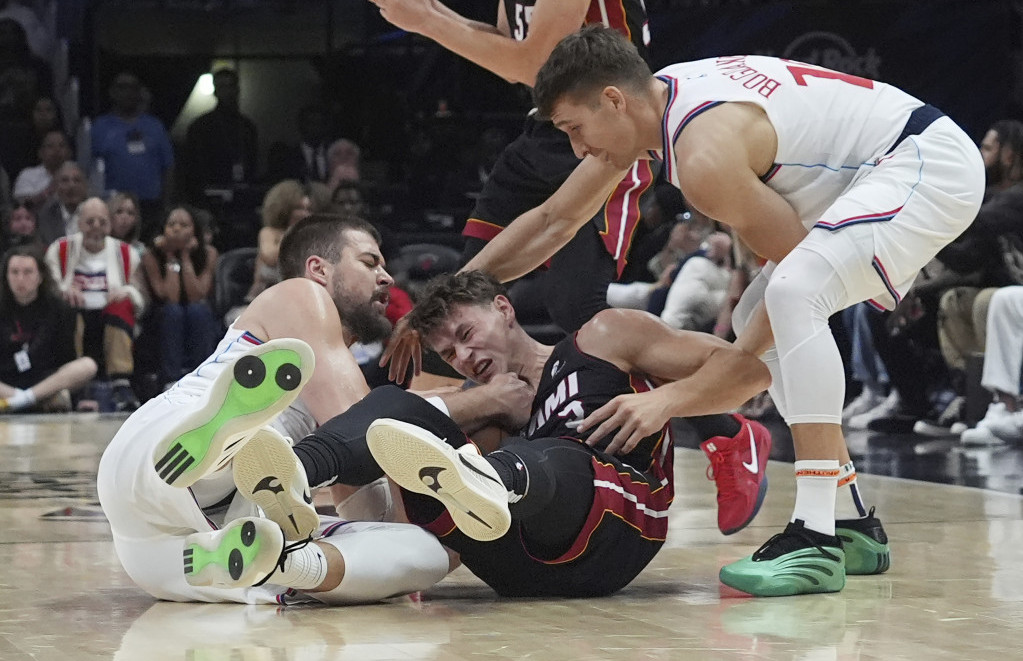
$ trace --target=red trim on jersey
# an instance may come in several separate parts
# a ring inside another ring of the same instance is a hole
[[[445,510],[439,517],[427,523],[420,523],[419,525],[439,538],[445,537],[453,532],[457,529],[449,513]]]
[[[469,218],[462,232],[462,236],[481,239],[485,241],[490,241],[502,231],[505,227],[474,218]]]
[[[671,481],[651,487],[646,481],[634,481],[630,473],[619,473],[614,465],[603,462],[593,456],[592,463],[594,470],[594,500],[588,516],[574,543],[564,554],[553,560],[535,559],[546,564],[561,564],[575,560],[585,552],[593,535],[608,516],[615,517],[636,529],[642,537],[656,541],[664,541],[668,527],[668,509],[672,502],[674,493]]]
[[[128,244],[123,242],[120,242],[119,246],[123,272],[124,276],[124,282],[127,286],[131,281],[130,248]]]
[[[655,176],[648,160],[637,161],[611,194],[604,207],[604,229],[600,230],[602,240],[609,254],[616,260],[617,274],[619,278],[628,262],[629,250],[640,220],[640,197],[652,186]]]
[[[601,24],[619,31],[631,40],[631,31],[628,25],[624,3],[624,0],[620,0],[616,3],[612,0],[607,0],[604,5],[604,9],[607,15],[607,21],[605,24],[601,7],[602,0],[592,0],[588,9],[584,24]]]
[[[66,276],[67,272],[68,258],[68,238],[60,238],[58,246],[59,260],[62,278]]]

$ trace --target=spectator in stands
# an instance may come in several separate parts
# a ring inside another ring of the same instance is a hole
[[[258,244],[259,252],[256,260],[253,284],[246,296],[246,301],[251,301],[267,287],[277,283],[280,279],[277,263],[278,253],[281,239],[285,231],[300,220],[310,215],[312,209],[310,197],[305,187],[296,180],[284,180],[275,185],[269,190],[264,198],[261,213],[264,227],[259,231]]]
[[[111,231],[110,235],[114,238],[129,244],[141,259],[146,246],[139,240],[140,230],[139,203],[136,196],[129,192],[117,192],[107,202],[111,218]]]
[[[155,117],[142,111],[142,84],[133,73],[123,72],[114,77],[109,92],[112,103],[111,111],[96,118],[92,130],[92,154],[94,159],[103,159],[105,167],[105,187],[110,190],[128,191],[137,195],[140,204],[142,240],[147,241],[158,231],[164,205],[172,197],[174,156],[170,138],[162,122]]]
[[[28,410],[71,411],[71,392],[79,389],[95,376],[98,367],[92,358],[75,356],[75,312],[62,300],[37,246],[17,246],[6,252],[2,260],[3,283],[0,289],[0,411],[9,412]]]
[[[67,161],[57,171],[55,193],[39,210],[37,232],[41,241],[48,245],[60,238],[78,232],[78,208],[88,195],[88,186],[85,173],[78,164],[72,161]]]
[[[33,206],[41,207],[54,195],[56,188],[56,173],[64,163],[73,157],[72,151],[67,137],[62,129],[53,129],[46,134],[39,146],[37,152],[38,165],[31,166],[21,170],[14,183],[13,196],[16,201],[29,201]]]
[[[139,259],[129,245],[109,236],[111,225],[109,209],[103,200],[93,197],[83,202],[78,210],[79,232],[56,241],[47,248],[46,261],[64,297],[78,313],[76,345],[79,354],[91,357],[96,361],[101,377],[111,380],[113,401],[116,410],[132,410],[139,405],[129,383],[134,370],[133,349],[135,321],[145,301],[136,283]]]
[[[331,195],[331,200],[330,211],[337,214],[357,217],[362,218],[366,218],[366,206],[363,199],[360,184],[354,181],[343,181],[334,189]]]
[[[36,246],[41,253],[47,247],[39,239],[37,235],[37,218],[33,209],[29,204],[21,203],[15,207],[3,216],[3,226],[0,235],[0,253],[4,253],[9,249],[16,246],[25,246],[29,245]]]
[[[33,54],[29,46],[25,30],[16,20],[0,14],[0,114],[10,118],[27,119],[35,99],[43,95],[49,95],[52,91],[53,79],[51,67],[46,61]]]
[[[329,190],[334,191],[342,182],[361,181],[361,150],[356,143],[346,138],[333,141],[327,151],[327,164],[329,175],[326,183]]]
[[[216,249],[205,242],[205,228],[200,225],[195,212],[186,206],[178,206],[169,211],[161,234],[156,236],[143,256],[142,265],[155,309],[160,347],[163,383],[173,383],[200,364],[214,349],[221,330],[208,301],[212,289],[218,254]]]
[[[266,180],[273,182],[285,179],[296,179],[305,183],[314,182],[327,182],[330,173],[327,162],[327,150],[330,143],[330,125],[326,109],[321,104],[308,104],[299,110],[296,120],[300,140],[296,145],[277,141],[268,148],[267,159]]]
[[[674,328],[708,332],[712,329],[727,296],[731,273],[731,259],[732,243],[730,235],[724,232],[714,232],[701,244],[699,252],[685,261],[670,286],[664,308],[660,315],[661,319]]]
[[[258,131],[252,120],[241,113],[239,105],[240,90],[238,73],[234,69],[222,68],[213,72],[214,94],[217,99],[217,107],[195,119],[188,128],[185,146],[185,157],[188,193],[193,203],[200,203],[205,200],[204,191],[211,188],[225,188],[254,183],[257,177],[258,157]]]
[[[975,427],[961,432],[961,442],[965,445],[1001,445],[1009,442],[1018,444],[1023,442],[1023,408],[1021,404],[1021,376],[1023,369],[1023,285],[999,288],[991,297],[987,319],[987,340],[981,385],[993,393],[993,400],[984,416]]]

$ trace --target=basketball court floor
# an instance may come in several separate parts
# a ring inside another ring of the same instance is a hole
[[[1009,661],[1023,658],[1023,503],[1018,491],[1021,461],[1017,450],[959,450],[950,443],[888,438],[852,438],[851,445],[861,470],[935,479],[948,484],[861,473],[862,490],[877,508],[891,538],[893,567],[886,575],[850,578],[842,593],[756,600],[724,587],[716,580],[718,567],[749,553],[785,524],[793,501],[792,465],[772,460],[768,469],[771,486],[761,513],[749,528],[731,537],[720,536],[715,523],[714,485],[703,475],[707,461],[697,449],[677,450],[677,491],[668,543],[649,568],[627,589],[610,598],[575,600],[502,600],[462,568],[419,598],[346,608],[158,603],[130,583],[115,558],[109,531],[96,503],[95,478],[99,456],[123,418],[78,414],[63,416],[7,416],[0,423],[0,661],[90,659],[210,661],[401,660],[419,659],[465,661],[482,659],[589,660],[750,659],[816,661],[928,659]],[[780,434],[772,457],[791,460],[791,447]]]

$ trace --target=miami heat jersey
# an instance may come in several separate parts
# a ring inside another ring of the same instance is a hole
[[[891,85],[789,60],[762,56],[729,56],[676,64],[662,69],[656,75],[669,85],[669,99],[663,121],[663,156],[666,179],[680,188],[673,144],[683,129],[699,114],[724,102],[749,102],[764,109],[777,134],[778,146],[774,165],[762,179],[789,202],[809,229],[829,205],[845,190],[862,167],[873,167],[884,157],[902,131],[911,112],[924,103]]]
[[[600,24],[618,31],[628,37],[637,48],[642,56],[647,60],[647,49],[650,39],[646,11],[643,0],[591,0],[583,25]],[[520,41],[526,38],[536,0],[505,0],[504,5],[508,24],[513,38]]]
[[[523,436],[529,439],[567,437],[577,439],[581,437],[576,430],[577,423],[618,395],[644,392],[653,389],[653,384],[643,378],[623,372],[613,364],[580,351],[573,335],[558,342],[546,364],[532,406],[533,415]],[[631,453],[617,457],[624,463],[640,471],[647,471],[653,463],[661,463],[670,451],[667,424],[663,429],[643,440]],[[602,451],[613,437],[612,432],[595,448]]]

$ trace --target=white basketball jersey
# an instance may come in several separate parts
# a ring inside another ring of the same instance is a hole
[[[761,178],[791,204],[806,226],[810,228],[828,206],[844,191],[862,165],[871,165],[884,156],[901,133],[911,112],[924,103],[890,85],[798,62],[763,56],[729,56],[670,65],[655,74],[669,85],[669,99],[664,119],[664,143],[665,173],[672,184],[680,188],[673,143],[688,123],[702,112],[725,102],[747,102],[763,107],[777,134],[778,146],[773,169]]]

